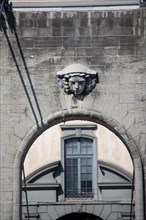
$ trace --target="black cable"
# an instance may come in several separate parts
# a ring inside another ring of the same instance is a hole
[[[30,220],[29,209],[28,199],[27,190],[26,180],[24,167],[23,165],[22,169],[24,181],[24,189],[26,201],[27,213],[28,220]]]
[[[0,19],[1,17],[4,6],[4,2],[5,4],[4,0],[1,2],[0,15]]]
[[[130,220],[132,220],[133,216],[132,211],[133,213],[133,201],[134,187],[134,179],[135,173],[133,170],[132,184],[131,197],[130,211]]]
[[[10,29],[12,33],[14,32],[16,40],[19,50],[23,63],[26,73],[28,79],[30,84],[31,88],[34,98],[38,112],[40,116],[42,126],[43,124],[43,119],[39,104],[37,98],[37,97],[34,90],[31,78],[30,77],[29,71],[27,66],[26,63],[23,53],[19,39],[16,29],[16,21],[15,17],[13,13],[13,9],[12,2],[8,4],[5,7],[5,12],[7,19],[8,24]]]
[[[20,43],[16,30],[14,28],[14,32],[18,46],[21,56],[23,62],[26,72],[28,78],[31,88],[33,94],[36,104],[40,117],[42,125],[43,125],[43,119],[41,111],[39,105],[35,92],[33,86],[32,81],[29,74],[28,68],[26,64],[22,49]]]
[[[5,21],[3,14],[2,13],[4,9],[4,6],[5,0],[4,0],[1,2],[0,13],[0,29],[2,32],[2,27],[7,28],[6,27]],[[5,26],[5,27],[4,27],[4,26]]]
[[[16,21],[15,17],[13,13],[13,6],[11,1],[10,3],[7,1],[4,6],[4,11],[7,18],[7,21],[10,29],[13,34],[13,29],[16,28]]]
[[[15,57],[15,55],[13,51],[13,49],[9,40],[9,38],[7,34],[7,32],[5,28],[3,28],[3,31],[5,36],[10,50],[16,66],[18,73],[24,89],[30,105],[31,107],[32,112],[34,116],[37,126],[39,129],[39,125],[36,114],[31,101],[30,97],[25,84],[23,77],[20,70],[19,66]]]

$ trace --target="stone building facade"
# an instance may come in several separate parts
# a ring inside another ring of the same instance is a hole
[[[22,172],[24,159],[33,142],[48,129],[60,123],[75,120],[83,120],[100,124],[115,133],[124,144],[128,150],[133,162],[134,172],[134,200],[135,210],[134,214],[136,220],[145,220],[145,215],[144,210],[146,190],[145,191],[146,177],[146,92],[146,11],[143,7],[133,10],[99,10],[98,8],[94,10],[45,10],[37,11],[31,10],[15,11],[17,26],[17,31],[28,68],[31,81],[27,76],[20,55],[14,34],[8,30],[8,35],[13,47],[22,73],[22,78],[18,73],[3,33],[0,33],[0,98],[0,110],[1,114],[0,121],[0,148],[0,216],[2,220],[17,220],[21,219],[22,211],[21,203]],[[68,94],[63,91],[58,84],[57,79],[57,72],[74,63],[81,64],[97,72],[98,72],[99,82],[92,91],[81,99],[75,97],[74,94]],[[117,215],[117,208],[122,209],[118,205],[116,206],[111,202],[108,204],[99,203],[96,201],[88,203],[80,201],[78,204],[61,203],[57,203],[49,208],[48,214],[43,216],[42,220],[49,219],[58,219],[65,215],[73,213],[79,213],[83,216],[86,211],[89,217],[105,220],[118,220],[127,218]],[[28,101],[28,95],[32,105]],[[36,219],[42,218],[35,216]]]

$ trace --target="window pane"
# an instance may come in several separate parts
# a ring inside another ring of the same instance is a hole
[[[80,147],[81,149],[80,150],[81,154],[86,154],[86,150],[87,152],[86,147],[86,143],[87,143],[85,138],[81,138],[80,141]]]
[[[89,165],[92,166],[92,159],[91,158],[87,158],[86,160],[88,167]]]
[[[65,179],[66,191],[66,197],[91,197],[94,195],[91,193],[88,192],[92,192],[92,160],[93,152],[92,146],[93,142],[91,139],[87,138],[72,138],[65,141],[65,147],[66,151],[65,160],[65,175],[66,181]]]
[[[66,189],[71,189],[71,182],[66,180]]]
[[[73,154],[78,154],[78,147],[79,146],[75,145],[73,147]]]
[[[86,178],[86,174],[81,174],[81,181],[85,180],[84,181],[87,179]]]
[[[85,138],[81,138],[80,143],[80,147],[81,149],[80,150],[81,154],[89,154],[90,153],[91,155],[92,151],[92,145],[93,141],[91,139]]]
[[[87,180],[92,180],[92,175],[91,174],[87,174]]]
[[[81,166],[85,166],[86,164],[86,159],[85,158],[83,159],[82,157],[81,162]]]
[[[81,181],[81,187],[82,189],[86,187],[86,181]]]
[[[93,141],[89,139],[88,138],[87,145],[87,154],[91,154],[92,152],[92,143]]]
[[[87,188],[92,188],[92,181],[87,181]]]
[[[67,173],[66,176],[66,181],[69,181],[70,179],[70,173]]]
[[[80,153],[85,154],[86,154],[86,144],[83,138],[81,138],[80,141]]]
[[[86,154],[86,146],[82,145],[84,146],[81,146],[81,154]]]
[[[73,158],[69,159],[73,162],[72,163],[73,166],[77,166],[77,158]]]
[[[77,183],[77,181],[73,181],[75,182],[72,182],[73,189],[76,190],[78,186]]]
[[[71,140],[73,145],[77,145],[78,139],[79,138],[73,138],[69,139]]]
[[[72,154],[78,154],[79,153],[78,150],[78,139],[76,138],[72,138],[67,140],[66,139],[65,144],[66,153],[67,155]]]
[[[87,154],[92,154],[92,146],[88,145],[87,148]]]
[[[66,154],[72,154],[72,147],[70,146],[66,146]]]
[[[92,168],[93,167],[89,166],[87,168],[87,173],[92,173]]]
[[[81,173],[86,173],[86,167],[81,167]]]
[[[71,166],[71,160],[70,159],[66,159],[66,166]]]

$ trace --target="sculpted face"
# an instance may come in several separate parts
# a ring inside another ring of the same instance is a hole
[[[84,78],[79,76],[73,76],[69,78],[69,87],[70,91],[71,91],[75,94],[77,95],[82,93],[85,87],[86,82]]]
[[[58,82],[59,86],[63,89],[63,91],[69,95],[72,94],[76,97],[74,98],[81,100],[93,90],[97,83],[99,83],[98,77],[98,73],[94,70],[90,69],[82,64],[76,63],[75,63],[68,66],[62,70],[57,72]]]

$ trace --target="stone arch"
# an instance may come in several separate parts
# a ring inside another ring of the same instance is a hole
[[[38,130],[36,125],[30,130],[22,141],[18,149],[15,159],[13,169],[13,196],[13,219],[18,220],[20,219],[21,207],[20,208],[21,195],[20,191],[21,179],[21,175],[22,165],[27,152],[32,144],[44,131],[57,124],[63,122],[73,120],[85,120],[90,121],[101,124],[106,127],[118,136],[123,142],[127,148],[131,156],[133,162],[135,173],[135,193],[136,201],[135,208],[136,220],[144,220],[143,194],[143,177],[141,157],[140,156],[136,144],[134,140],[131,136],[124,128],[120,123],[116,121],[112,118],[108,118],[102,114],[98,112],[83,111],[83,112],[78,109],[76,109],[71,112],[58,112],[44,119],[44,126]]]

